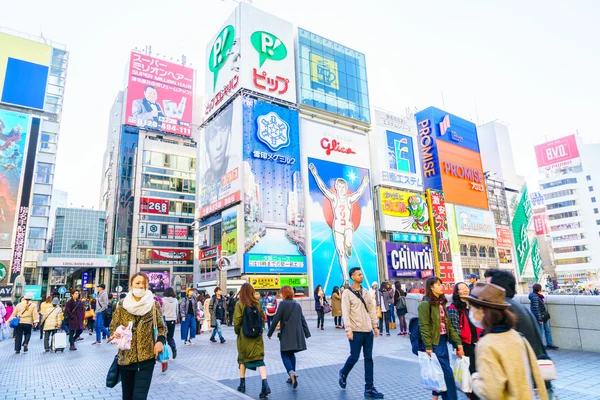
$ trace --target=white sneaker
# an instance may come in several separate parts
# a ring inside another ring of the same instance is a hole
[[[193,345],[194,344],[192,340],[190,338],[189,343],[189,345]]]
[[[188,343],[188,341],[184,341],[184,345],[186,346],[190,345]]]

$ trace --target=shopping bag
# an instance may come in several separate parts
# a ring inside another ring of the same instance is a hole
[[[444,392],[448,390],[445,382],[442,368],[436,355],[433,352],[430,357],[426,352],[420,352],[418,353],[420,368],[421,384],[425,389],[440,392]]]
[[[394,321],[390,322],[390,328],[391,330],[395,330],[397,327],[396,322],[392,322]]]
[[[472,393],[472,388],[471,375],[469,369],[470,363],[470,359],[466,355],[461,358],[456,358],[453,365],[453,373],[454,377],[458,390],[459,390],[465,393]]]

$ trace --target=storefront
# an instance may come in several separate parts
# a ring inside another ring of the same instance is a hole
[[[406,292],[419,291],[424,287],[424,280],[434,275],[434,263],[432,250],[430,244],[418,243],[381,242],[382,253],[386,255],[386,264],[388,279],[393,282],[399,281]]]

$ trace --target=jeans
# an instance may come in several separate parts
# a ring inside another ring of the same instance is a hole
[[[196,317],[190,313],[185,316],[185,321],[181,321],[181,339],[184,341],[188,341],[188,330],[189,332],[189,339],[195,339],[196,335]]]
[[[447,391],[438,393],[433,390],[432,395],[440,395],[443,400],[457,400],[457,390],[453,373],[453,371],[450,365],[450,358],[448,348],[448,340],[447,335],[441,335],[439,343],[437,346],[433,345],[433,351],[436,355],[443,371],[445,380],[447,387]]]
[[[389,307],[389,311],[390,321],[395,323],[396,321],[396,316],[394,311],[395,309],[393,304],[390,304]]]
[[[272,321],[274,317],[274,314],[273,316],[267,315],[267,328],[270,329]]]
[[[47,330],[45,331],[44,332],[44,348],[45,350],[49,350],[50,348],[49,340],[51,336],[52,336],[58,331],[56,330]]]
[[[64,331],[65,331],[65,333],[69,334],[70,331],[68,327],[68,323],[67,322],[63,320],[61,325],[61,329]]]
[[[15,342],[15,351],[20,351],[22,345],[28,345],[30,340],[32,329],[32,324],[24,324],[20,323],[14,330]]]
[[[107,337],[111,336],[110,335],[109,330],[105,327],[104,322],[104,318],[102,312],[96,312],[96,321],[95,325],[96,333],[96,341],[99,342],[101,341],[101,334],[105,335]]]
[[[290,374],[296,370],[296,362],[295,351],[281,351],[281,356],[284,366],[285,367],[288,374],[289,375]]]
[[[334,318],[334,322],[335,326],[342,326],[342,317],[340,316],[335,316]]]
[[[365,377],[365,389],[368,390],[372,388],[374,384],[374,365],[372,356],[374,337],[373,332],[353,332],[353,340],[349,341],[350,347],[350,355],[341,371],[344,376],[348,376],[352,369],[359,359],[361,350],[363,349]]]
[[[133,370],[128,370],[120,369],[122,389],[122,400],[145,400],[147,399],[152,379],[153,369],[153,365],[152,367]]]
[[[69,340],[70,346],[74,346],[76,341],[81,335],[83,331],[82,329],[79,329],[75,330],[70,330],[69,333]]]
[[[538,321],[538,327],[540,331],[540,335],[543,337],[544,335],[546,339],[546,346],[553,346],[553,343],[551,334],[551,330],[550,326],[549,321],[544,322],[546,323],[541,324],[540,325]]]
[[[321,326],[322,327],[324,323],[324,311],[322,308],[321,310],[317,310],[317,318],[318,316],[317,323],[317,327]]]
[[[213,330],[211,337],[212,340],[216,335],[218,333],[220,339],[223,340],[224,340],[222,333],[221,326],[222,322],[218,318],[215,322],[215,327]]]
[[[172,352],[176,351],[176,344],[174,340],[174,333],[175,329],[176,321],[166,321],[167,333],[167,342],[168,344],[171,348]]]
[[[383,331],[383,325],[385,322],[385,329],[388,334],[389,334],[389,327],[390,317],[389,312],[382,312],[382,317],[383,318],[379,319],[379,330],[382,335]]]

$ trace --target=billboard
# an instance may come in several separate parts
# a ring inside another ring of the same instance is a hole
[[[495,239],[497,236],[496,227],[493,212],[456,205],[454,206],[455,212],[457,229],[458,235]]]
[[[192,136],[192,122],[194,79],[194,69],[133,51],[130,56],[126,106],[125,123],[145,129],[156,130],[188,137]]]
[[[291,277],[281,276],[254,276],[250,277],[249,282],[254,288],[258,290],[271,289],[277,289],[284,286],[299,287],[308,287],[308,277],[304,275],[302,276],[295,276]]]
[[[529,199],[527,187],[525,186],[522,191],[521,195],[513,216],[512,225],[512,229],[514,241],[516,248],[516,252],[519,275],[522,275],[526,265],[531,249],[531,243],[529,239],[528,228],[533,214]]]
[[[354,50],[298,27],[299,85],[299,96],[298,103],[367,123],[371,123],[369,98],[365,55]]]
[[[158,199],[142,197],[140,199],[140,212],[145,213],[165,215],[169,215],[169,200],[165,199]]]
[[[547,218],[545,213],[541,213],[543,214],[535,214],[533,217],[533,221],[535,230],[537,235],[549,234],[550,230],[548,226]]]
[[[559,168],[566,167],[577,166],[581,164],[577,142],[575,135],[571,135],[542,144],[541,144],[534,147],[538,167],[542,171],[548,171]]]
[[[203,128],[198,144],[200,157],[198,162],[199,180],[198,187],[200,214],[201,218],[227,208],[241,200],[241,188],[242,136],[242,113],[241,98],[231,103]]]
[[[237,207],[232,207],[223,211],[221,216],[222,220],[221,229],[222,234],[221,241],[221,248],[222,250],[221,255],[228,260],[227,265],[232,268],[238,268],[238,259],[237,255],[238,251],[238,218]]]
[[[445,294],[452,294],[455,282],[453,268],[446,209],[443,191],[427,189],[427,200],[431,217],[430,222],[432,233],[432,241],[436,273],[440,278],[443,284]]]
[[[372,191],[370,182],[368,138],[364,135],[306,119],[300,119],[303,142],[303,153],[307,158],[309,202],[309,222],[314,286],[321,284],[326,295],[330,295],[334,286],[338,286],[349,280],[348,271],[355,266],[361,268],[364,276],[363,284],[366,288],[379,280],[374,225]],[[337,146],[331,146],[335,139]]]
[[[247,4],[240,4],[226,21],[208,44],[206,49],[207,71],[205,77],[205,93],[206,105],[204,113],[206,119],[226,103],[227,99],[243,88],[268,96],[292,103],[296,102],[295,64],[294,55],[294,32],[292,24]]]
[[[157,239],[167,239],[188,240],[193,238],[193,232],[188,225],[163,224],[159,223],[153,223],[139,222],[139,233],[138,237],[142,238]]]
[[[404,278],[408,277],[413,278],[422,278],[421,272],[424,270],[431,271],[434,269],[434,264],[431,246],[424,244],[405,244],[389,242],[383,242],[386,257],[388,272],[388,279]],[[430,276],[428,271],[425,275]]]
[[[460,244],[458,236],[458,230],[455,210],[455,206],[449,203],[445,203],[447,218],[450,247],[453,263],[454,282],[464,282],[464,276],[462,266],[462,258],[460,252]]]
[[[49,45],[7,34],[0,32],[0,102],[8,104],[42,110],[44,106],[47,85],[53,48]]]
[[[306,251],[304,221],[304,200],[300,161],[300,141],[298,115],[297,111],[250,98],[243,97],[243,133],[244,190],[245,254],[255,256],[292,256],[296,261],[305,258]],[[255,261],[254,257],[246,257],[245,272],[261,272],[248,263]],[[277,257],[274,262],[280,263]]]
[[[544,206],[544,196],[540,193],[542,192],[530,192],[529,195],[530,197],[530,201],[533,207],[537,207]]]
[[[0,110],[0,248],[11,248],[12,245],[18,206],[17,202],[20,190],[22,174],[24,168],[25,154],[25,150],[27,143],[30,119],[28,115],[5,110]]]
[[[496,226],[496,243],[497,247],[502,248],[512,248],[512,233],[510,227],[500,226]]]
[[[414,116],[401,116],[379,109],[375,109],[375,117],[376,121],[375,134],[370,136],[371,146],[373,184],[376,186],[381,185],[419,191],[423,190],[423,182],[417,144],[418,140],[416,122]]]
[[[150,249],[151,253],[152,263],[161,264],[176,264],[183,265],[188,264],[189,260],[193,260],[193,251],[188,249]]]
[[[384,188],[379,188],[379,197],[380,229],[383,231],[395,231],[421,234],[430,232],[429,221],[429,213],[425,197],[419,194]]]
[[[151,271],[143,270],[139,272],[147,274],[149,279],[149,289],[153,289],[160,292],[166,289],[171,286],[170,283],[170,271]]]

